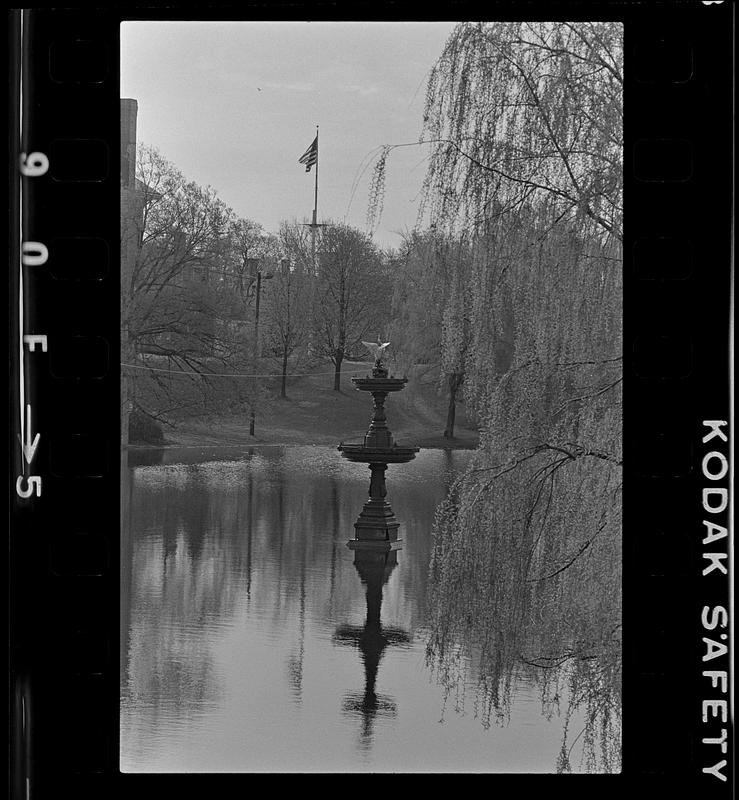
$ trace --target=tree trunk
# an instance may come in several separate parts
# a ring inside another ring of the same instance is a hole
[[[282,370],[281,398],[286,398],[286,377],[288,361],[288,353],[287,348],[283,351]]]
[[[456,396],[458,389],[461,384],[463,375],[455,372],[450,374],[449,379],[449,402],[446,425],[443,435],[444,438],[449,439],[454,438],[454,431],[456,411]]]
[[[127,448],[129,441],[129,393],[129,377],[124,366],[121,372],[120,418],[121,434],[121,448]]]
[[[340,386],[341,366],[343,359],[343,351],[337,351],[335,357],[334,391],[340,391]]]
[[[121,445],[126,448],[129,443],[129,435],[130,413],[135,394],[134,376],[125,367],[121,370],[120,399]],[[128,338],[128,326],[124,324],[121,336],[122,340],[121,359],[124,363],[132,364],[136,363],[136,353]]]

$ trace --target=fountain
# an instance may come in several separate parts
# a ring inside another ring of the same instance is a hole
[[[406,463],[414,459],[419,447],[402,447],[396,444],[387,425],[384,406],[387,394],[404,389],[408,379],[389,376],[382,359],[387,344],[362,343],[376,356],[371,376],[351,378],[357,390],[371,393],[374,401],[373,412],[369,428],[361,444],[342,443],[338,446],[342,456],[352,462],[367,463],[371,471],[369,498],[355,523],[355,538],[347,543],[350,548],[374,548],[384,550],[395,550],[403,546],[398,536],[399,523],[386,497],[385,472],[388,464]]]

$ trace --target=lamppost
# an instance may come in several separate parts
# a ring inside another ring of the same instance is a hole
[[[263,271],[257,267],[255,274],[253,272],[254,279],[252,286],[256,283],[255,290],[256,294],[255,307],[254,349],[254,355],[253,359],[255,374],[257,368],[259,356],[259,325],[260,305],[261,285],[262,279],[268,280],[274,277],[273,273],[268,271]],[[254,398],[252,398],[249,432],[251,436],[255,436],[255,415]],[[253,261],[260,262],[260,259],[253,259]]]

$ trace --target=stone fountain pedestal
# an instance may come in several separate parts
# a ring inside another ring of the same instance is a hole
[[[355,538],[347,543],[350,548],[373,548],[381,550],[394,550],[403,546],[398,536],[399,523],[387,498],[385,475],[388,464],[405,463],[414,459],[419,447],[399,447],[394,441],[386,420],[384,405],[387,394],[404,389],[408,378],[395,378],[389,376],[380,359],[377,359],[371,377],[351,378],[356,390],[371,392],[374,401],[373,412],[369,428],[362,443],[352,444],[342,444],[338,447],[344,458],[356,463],[367,463],[371,472],[369,497],[354,525],[356,533]]]

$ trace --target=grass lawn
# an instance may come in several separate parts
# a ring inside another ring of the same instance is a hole
[[[170,445],[289,444],[338,444],[342,441],[359,441],[367,430],[372,412],[372,398],[369,393],[357,391],[351,382],[352,375],[368,375],[372,365],[368,363],[345,362],[342,370],[341,391],[334,391],[330,363],[316,372],[321,374],[289,378],[286,399],[279,398],[279,382],[272,387],[274,398],[256,415],[255,436],[249,436],[249,414],[181,421],[174,429],[165,429],[165,437]],[[455,439],[443,438],[449,395],[438,395],[436,374],[424,367],[415,367],[404,391],[388,395],[385,406],[389,428],[398,444],[423,447],[474,448],[477,444],[477,429],[467,419],[463,403],[457,403]]]

